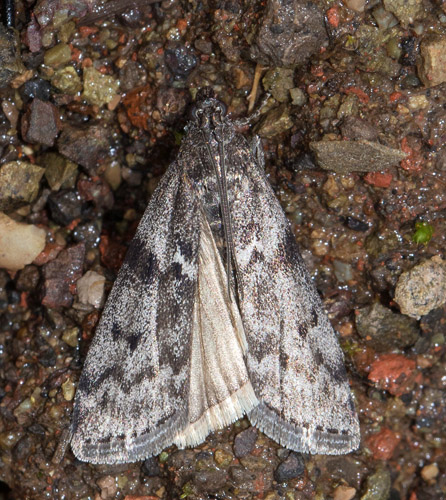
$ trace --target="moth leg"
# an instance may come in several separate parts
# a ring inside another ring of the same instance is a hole
[[[251,145],[253,154],[258,166],[262,172],[265,172],[265,161],[263,149],[261,144],[261,140],[259,136],[255,135],[252,139]]]
[[[236,120],[233,120],[233,126],[237,129],[242,129],[248,126],[251,126],[254,122],[258,120],[265,110],[265,106],[266,106],[271,95],[270,93],[266,93],[259,106],[255,111],[248,116],[244,118],[240,118]]]

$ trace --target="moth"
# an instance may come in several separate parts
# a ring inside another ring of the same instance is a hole
[[[262,150],[258,139],[251,145],[227,116],[224,105],[207,90],[197,93],[196,106],[177,158],[168,169],[151,198],[110,294],[86,359],[76,392],[71,431],[72,452],[82,461],[111,464],[142,460],[173,444],[180,448],[198,445],[213,431],[223,428],[246,414],[254,425],[275,441],[292,450],[316,454],[344,454],[359,447],[359,426],[337,337],[324,311],[319,297],[301,257],[290,225],[265,175]]]

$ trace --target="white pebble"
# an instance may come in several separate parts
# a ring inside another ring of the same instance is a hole
[[[17,222],[6,215],[0,212],[0,268],[5,268],[11,271],[20,270],[30,263],[41,253],[45,246],[46,236],[46,231],[35,226]]]
[[[87,271],[84,276],[77,281],[77,290],[79,302],[98,308],[101,306],[103,300],[104,294],[105,277],[93,271]]]

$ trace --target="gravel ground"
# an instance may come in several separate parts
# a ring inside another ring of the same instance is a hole
[[[360,0],[300,2],[296,0],[166,0],[157,4],[146,0],[17,0],[15,26],[0,29],[0,499],[58,499],[252,499],[417,500],[446,499],[446,376],[445,353],[446,317],[446,146],[446,4],[438,0]],[[338,457],[301,455],[282,448],[250,426],[246,418],[214,434],[196,449],[178,450],[174,447],[142,463],[99,467],[77,461],[69,448],[59,463],[52,458],[69,424],[75,390],[86,353],[105,300],[152,191],[178,150],[190,106],[199,88],[210,85],[233,117],[246,117],[270,94],[252,131],[263,139],[268,177],[290,219],[303,254],[341,342],[361,424],[362,443],[358,452]]]

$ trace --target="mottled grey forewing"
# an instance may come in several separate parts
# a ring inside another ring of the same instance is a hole
[[[237,135],[227,148],[232,162],[228,167],[228,182],[230,191],[231,211],[236,258],[239,270],[238,278],[239,300],[248,345],[247,362],[249,375],[256,394],[261,401],[260,405],[249,414],[251,421],[272,438],[288,448],[304,452],[334,454],[345,453],[359,447],[359,427],[347,380],[343,357],[337,337],[322,307],[321,301],[299,253],[290,225],[255,156],[247,146],[243,147],[244,139]]]
[[[191,324],[197,274],[197,255],[199,236],[199,223],[197,201],[178,164],[174,163],[169,168],[152,197],[133,240],[109,297],[87,356],[76,394],[73,422],[72,449],[79,459],[95,463],[116,463],[136,461],[158,453],[173,442],[175,433],[187,424],[187,407]]]

